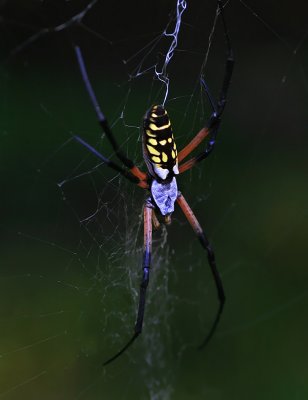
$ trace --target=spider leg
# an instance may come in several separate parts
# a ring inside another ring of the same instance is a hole
[[[186,145],[178,154],[178,161],[179,163],[191,153],[203,140],[207,137],[209,133],[209,129],[207,128],[202,128],[198,133],[191,141],[191,142]]]
[[[143,324],[144,314],[145,308],[146,292],[149,281],[150,265],[151,260],[152,240],[152,214],[153,210],[150,201],[146,201],[144,208],[144,242],[143,265],[143,274],[140,286],[139,303],[137,316],[135,326],[134,333],[132,337],[124,347],[112,357],[105,362],[104,361],[104,366],[114,361],[127,350],[141,333]]]
[[[123,164],[128,168],[129,168],[130,172],[141,180],[147,180],[147,174],[143,172],[128,158],[124,154],[121,150],[113,134],[106,118],[100,107],[98,102],[94,91],[88,76],[82,53],[79,47],[75,45],[75,52],[77,59],[79,67],[84,83],[92,104],[96,113],[99,123],[103,131],[106,135],[112,146],[114,150],[116,155]]]
[[[117,164],[107,158],[99,152],[93,147],[77,135],[73,135],[73,139],[84,146],[98,158],[104,162],[107,166],[113,169],[121,174],[127,179],[133,183],[135,183],[139,186],[145,189],[149,188],[148,187],[148,184],[144,181],[142,181],[137,177]]]
[[[205,91],[213,111],[202,136],[202,129],[197,135],[198,140],[194,141],[195,137],[179,154],[179,161],[183,160],[189,153],[191,153],[204,138],[209,134],[209,139],[203,152],[179,166],[179,172],[181,173],[193,167],[197,163],[206,158],[212,151],[215,145],[218,131],[220,126],[222,116],[227,100],[227,95],[231,80],[233,70],[234,62],[233,52],[229,35],[228,33],[224,15],[224,8],[221,0],[218,0],[218,11],[221,16],[227,48],[227,57],[222,87],[220,93],[217,103],[215,101],[210,92],[205,80],[201,76],[201,82]]]
[[[204,347],[209,341],[213,335],[216,329],[218,324],[224,307],[225,301],[225,296],[222,281],[216,265],[215,256],[210,244],[203,230],[193,212],[185,199],[182,194],[179,194],[177,201],[184,214],[192,227],[198,238],[202,246],[207,252],[208,261],[214,280],[216,287],[219,303],[219,307],[215,318],[210,330],[208,334],[199,347],[200,349]]]
[[[197,134],[178,154],[178,161],[179,163],[191,153],[210,133],[210,128],[208,127],[203,127]],[[212,114],[217,115],[217,108],[214,100],[211,95],[208,87],[202,76],[200,80],[205,89],[208,98],[213,111]]]

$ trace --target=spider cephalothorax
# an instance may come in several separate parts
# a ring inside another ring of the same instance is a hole
[[[213,99],[202,76],[200,80],[212,108],[212,114],[208,122],[184,148],[178,154],[176,147],[168,114],[163,105],[155,105],[150,108],[145,115],[143,125],[143,156],[148,169],[148,173],[143,172],[122,151],[98,103],[87,74],[83,58],[79,47],[75,48],[77,58],[82,76],[90,98],[97,115],[100,126],[111,144],[118,159],[123,163],[124,167],[107,158],[78,136],[74,136],[75,140],[84,146],[108,166],[119,173],[131,182],[146,190],[150,190],[152,197],[147,197],[143,209],[144,231],[144,244],[142,270],[143,271],[141,283],[137,316],[133,335],[124,347],[104,363],[105,365],[117,359],[135,340],[142,332],[146,298],[146,291],[148,286],[150,274],[152,239],[152,226],[159,227],[159,222],[155,215],[155,211],[157,208],[167,224],[171,222],[171,216],[176,202],[188,220],[203,247],[207,253],[207,257],[216,286],[219,304],[215,319],[206,337],[200,347],[205,346],[213,335],[220,319],[225,301],[224,289],[216,265],[214,253],[208,240],[202,228],[183,195],[177,189],[176,175],[189,170],[208,156],[214,148],[230,82],[234,63],[231,46],[224,18],[222,1],[218,0],[218,9],[222,18],[227,46],[227,57],[224,78],[220,95],[217,102]],[[208,140],[204,149],[197,155],[184,162],[185,158],[201,144],[208,136]]]

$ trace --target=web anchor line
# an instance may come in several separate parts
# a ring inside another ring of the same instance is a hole
[[[171,33],[164,32],[165,37],[173,37],[173,39],[166,55],[163,67],[159,72],[155,65],[155,73],[158,79],[163,82],[166,88],[165,93],[164,99],[162,103],[164,107],[166,100],[168,96],[169,88],[169,80],[167,72],[167,67],[173,56],[178,42],[178,37],[181,25],[182,15],[185,10],[187,6],[187,2],[184,0],[177,0],[176,23],[175,30]]]

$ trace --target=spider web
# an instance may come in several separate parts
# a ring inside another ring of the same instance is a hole
[[[96,158],[71,139],[77,133],[106,156],[117,161],[107,140],[100,131],[80,75],[73,50],[76,43],[82,49],[89,75],[101,106],[123,151],[143,169],[140,129],[143,114],[153,103],[164,103],[170,115],[178,148],[182,148],[204,124],[212,111],[200,86],[200,75],[204,75],[213,95],[217,98],[223,78],[226,49],[221,22],[217,14],[215,1],[201,3],[177,1],[146,3],[120,2],[116,4],[95,1],[0,2],[1,52],[1,113],[3,196],[1,283],[2,311],[0,399],[27,398],[108,399],[221,399],[242,398],[250,387],[249,382],[258,374],[257,388],[250,396],[257,399],[263,397],[262,382],[269,383],[273,397],[306,398],[306,363],[302,353],[308,328],[301,320],[307,301],[304,243],[307,213],[305,130],[307,123],[307,28],[301,6],[291,11],[282,5],[278,15],[274,6],[259,1],[257,7],[243,1],[226,1],[225,12],[236,61],[235,71],[216,149],[209,159],[179,179],[179,185],[213,243],[227,295],[227,306],[216,336],[203,354],[195,350],[208,331],[217,309],[216,293],[204,254],[183,216],[177,210],[170,227],[154,233],[152,263],[143,334],[117,362],[104,369],[101,363],[120,349],[130,337],[134,327],[141,274],[144,192],[98,162]],[[289,364],[285,369],[279,359],[284,343],[294,343],[282,354]],[[278,384],[285,375],[285,387]]]

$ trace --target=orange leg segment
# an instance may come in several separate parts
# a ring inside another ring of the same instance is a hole
[[[182,194],[181,193],[177,199],[177,202],[182,210],[188,221],[192,227],[194,231],[198,236],[202,234],[203,232],[202,228],[194,214],[192,210],[188,204],[186,200]]]
[[[144,189],[149,189],[149,186],[147,182],[148,177],[147,173],[145,173],[138,168],[138,167],[134,165],[131,169],[130,167],[130,173],[139,179],[139,181],[138,186]]]
[[[146,173],[142,172],[137,166],[133,166],[130,170],[131,173],[142,181],[146,181],[148,177]]]
[[[202,160],[198,157],[194,157],[192,158],[181,165],[179,165],[179,172],[180,174],[186,171],[187,170],[191,169],[199,160]]]
[[[150,257],[152,248],[152,217],[153,209],[145,205],[144,210],[144,253],[148,255],[144,258]],[[148,269],[150,265],[150,259],[146,260],[144,260],[144,264]]]
[[[197,134],[191,141],[191,142],[182,149],[178,154],[178,161],[179,163],[185,158],[208,136],[209,132],[208,128],[202,128]]]
[[[149,189],[149,186],[147,182],[148,178],[148,174],[141,171],[138,167],[134,165],[130,170],[131,174],[138,178],[139,180],[138,186],[144,189]]]

